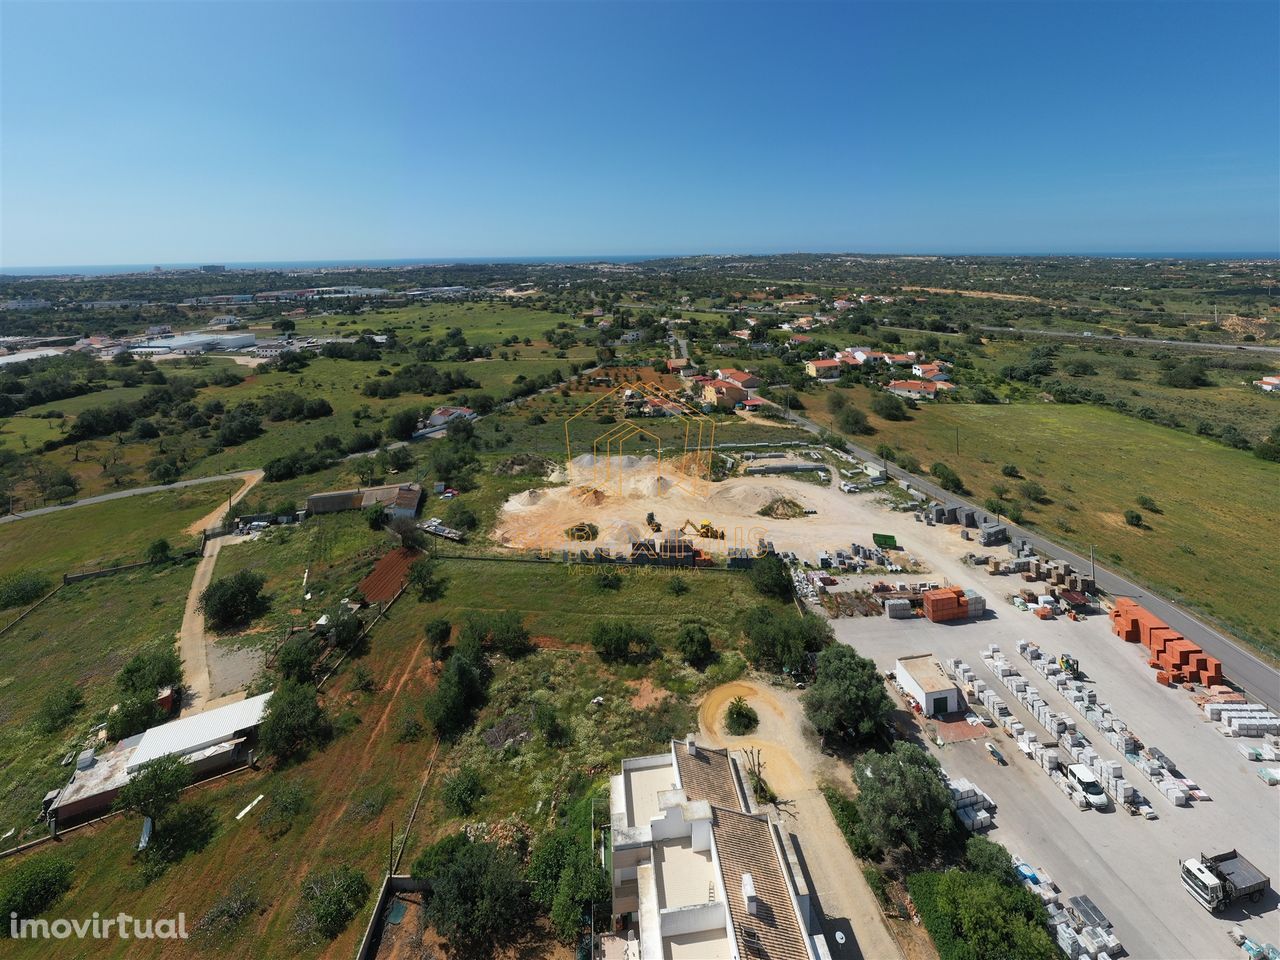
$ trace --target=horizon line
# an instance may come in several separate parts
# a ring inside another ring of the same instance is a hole
[[[929,257],[948,258],[963,257],[1001,259],[1018,258],[1072,258],[1181,260],[1248,259],[1280,260],[1280,250],[1155,251],[1127,250],[1091,251],[890,251],[850,250],[804,251],[762,252],[626,253],[410,257],[322,257],[291,259],[230,260],[220,262],[215,259],[169,262],[20,265],[0,265],[0,277],[82,275],[80,271],[93,271],[101,275],[196,269],[207,265],[224,266],[229,270],[346,267],[419,267],[463,265],[480,266],[488,264],[510,266],[564,263],[636,263],[650,260],[741,257],[760,258],[793,256],[880,257],[909,258]]]

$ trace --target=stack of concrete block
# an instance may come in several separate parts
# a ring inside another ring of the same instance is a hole
[[[1221,731],[1228,736],[1264,737],[1262,736],[1280,734],[1280,717],[1260,704],[1228,704],[1211,702],[1204,705],[1204,710],[1209,719],[1221,722]]]
[[[913,614],[910,600],[905,598],[893,598],[885,601],[884,607],[889,618],[894,619],[907,619],[911,618]]]
[[[996,807],[987,794],[966,778],[949,778],[948,783],[952,805],[957,817],[971,833],[990,827],[992,823],[991,811]]]

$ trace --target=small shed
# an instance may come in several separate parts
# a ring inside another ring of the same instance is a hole
[[[901,685],[919,704],[925,716],[934,716],[958,711],[960,707],[960,692],[956,684],[945,675],[940,664],[932,654],[921,654],[899,658],[895,664],[895,675]]]

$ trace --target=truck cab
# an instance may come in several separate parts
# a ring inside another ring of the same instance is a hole
[[[1223,910],[1236,899],[1247,897],[1253,903],[1258,903],[1269,886],[1270,880],[1242,855],[1235,850],[1216,855],[1200,855],[1180,862],[1182,883],[1192,896],[1211,912]]]

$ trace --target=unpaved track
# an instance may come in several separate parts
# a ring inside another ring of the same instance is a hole
[[[226,504],[221,504],[209,514],[193,522],[185,531],[189,535],[195,536],[207,529],[217,526],[223,520],[234,504],[239,503],[251,489],[263,479],[264,474],[262,470],[253,470],[244,475],[242,486],[231,496]]]
[[[197,565],[184,610],[183,620],[178,635],[179,654],[183,662],[184,681],[187,689],[182,708],[182,716],[201,712],[209,705],[211,684],[206,644],[213,642],[206,633],[204,616],[199,609],[200,596],[211,581],[218,554],[223,546],[243,542],[248,536],[229,536],[210,539],[206,545],[206,552]]]
[[[819,786],[824,782],[847,784],[852,776],[848,766],[821,753],[806,723],[797,693],[745,679],[716,687],[705,696],[699,708],[700,736],[709,742],[732,749],[759,749],[766,781],[785,803],[780,813],[781,825],[795,836],[800,857],[807,870],[813,894],[822,907],[824,931],[834,960],[896,960],[903,955],[885,923],[880,908],[833,817]],[[760,716],[758,731],[747,737],[732,736],[723,729],[723,714],[730,700],[742,695]],[[845,944],[836,943],[836,931],[844,932]]]

